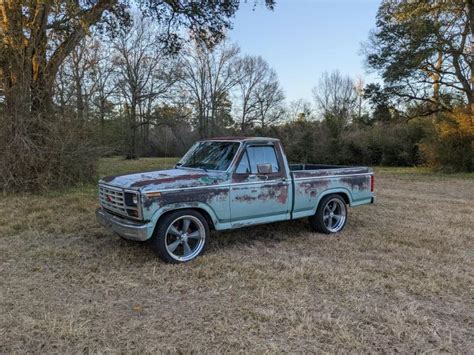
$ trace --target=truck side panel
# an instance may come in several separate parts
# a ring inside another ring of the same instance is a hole
[[[235,184],[231,185],[231,199],[230,204],[231,208],[232,224],[235,228],[253,224],[265,223],[289,219],[289,214],[291,198],[291,188],[290,181],[274,181],[270,182],[266,181],[253,184]]]
[[[339,169],[335,169],[308,171],[296,171],[292,173],[294,186],[294,199],[293,218],[299,218],[312,215],[314,214],[321,198],[328,194],[339,193],[347,196],[349,205],[353,206],[365,203],[370,203],[372,198],[371,185],[371,177],[372,173],[366,168],[343,168]]]

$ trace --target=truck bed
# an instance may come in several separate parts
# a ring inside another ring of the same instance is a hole
[[[366,167],[357,167],[345,166],[333,165],[311,164],[289,164],[290,171],[293,178],[305,178],[325,176],[342,175],[352,175],[367,174],[372,173],[370,169]]]
[[[339,193],[346,197],[346,203],[353,206],[372,202],[371,180],[372,170],[367,167],[357,167],[330,165],[309,164],[289,164],[292,179],[294,199],[292,213],[293,218],[300,218],[314,213],[314,209],[318,204],[322,195],[329,192],[335,193]]]
[[[331,165],[315,164],[289,164],[290,170],[291,171],[296,171],[313,170],[334,169],[336,169],[345,168],[346,166]]]

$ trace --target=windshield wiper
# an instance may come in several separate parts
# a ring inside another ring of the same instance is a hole
[[[206,168],[202,165],[198,163],[197,164],[181,165],[182,167],[195,168],[205,170],[203,171],[208,172],[208,169]]]
[[[206,168],[203,166],[198,165],[198,166],[195,167],[203,170],[206,172],[208,172],[207,168]]]

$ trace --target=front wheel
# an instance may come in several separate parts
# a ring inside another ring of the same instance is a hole
[[[323,197],[319,204],[315,215],[308,218],[312,229],[320,233],[329,234],[340,232],[344,227],[347,221],[347,207],[345,202],[340,195],[333,194]]]
[[[178,210],[163,217],[156,228],[153,236],[150,241],[152,249],[157,253],[160,258],[166,262],[173,263],[180,263],[190,261],[203,253],[207,245],[210,233],[208,224],[205,218],[199,212],[192,210]]]

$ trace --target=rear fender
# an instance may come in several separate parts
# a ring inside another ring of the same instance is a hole
[[[350,190],[345,188],[332,188],[327,190],[326,190],[320,194],[314,207],[312,213],[315,214],[318,206],[321,200],[326,196],[333,194],[344,194],[347,198],[349,201],[349,206],[351,206],[353,202],[352,195]]]

